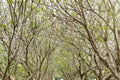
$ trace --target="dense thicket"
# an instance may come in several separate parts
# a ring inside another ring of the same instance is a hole
[[[120,21],[120,4],[119,0],[1,0],[0,3],[0,79],[5,80],[53,80],[54,77],[61,76],[66,80],[120,80],[120,29],[119,25]]]

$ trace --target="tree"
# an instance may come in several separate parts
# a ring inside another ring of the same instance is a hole
[[[72,49],[69,47],[67,47],[71,53],[72,54],[77,55],[72,57],[76,58],[77,56],[77,62],[81,63],[77,66],[78,73],[79,71],[80,73],[80,77],[87,76],[85,77],[90,78],[90,76],[94,76],[97,79],[101,80],[106,78],[107,77],[108,79],[111,78],[118,80],[120,79],[119,76],[119,53],[120,55],[119,48],[119,31],[118,22],[119,18],[118,16],[119,10],[117,6],[119,6],[119,4],[114,1],[109,0],[105,1],[103,0],[99,1],[91,0],[92,1],[86,0],[72,0],[64,1],[60,0],[58,1],[54,1],[53,6],[53,11],[51,11],[51,15],[56,18],[56,20],[60,26],[58,27],[60,28],[55,30],[59,30],[60,34],[60,39],[61,39],[68,44],[70,44],[73,49]],[[83,67],[86,67],[84,71],[86,72],[81,73],[83,69]],[[74,58],[74,63],[76,63],[76,61]],[[84,63],[86,64],[82,65],[80,65]]]
[[[26,79],[33,80],[52,80],[56,73],[60,76],[63,76],[65,80],[87,80],[91,79],[104,80],[120,80],[120,40],[119,16],[119,10],[120,2],[117,0],[60,0],[1,0],[0,3],[0,78],[3,80],[11,80],[15,79],[19,80],[28,80]]]
[[[41,1],[22,0],[7,0],[7,2],[1,2],[2,6],[0,7],[5,11],[0,13],[2,18],[0,22],[1,30],[0,40],[1,44],[1,60],[6,60],[2,62],[1,63],[1,75],[3,80],[12,80],[13,78],[16,79],[40,79],[42,74],[45,73],[48,68],[49,62],[49,58],[55,49],[56,47],[55,40],[50,38],[51,36],[51,34],[49,34],[50,27],[54,24],[48,21],[48,16],[45,12],[45,11],[44,7],[39,8],[42,1],[40,2]]]

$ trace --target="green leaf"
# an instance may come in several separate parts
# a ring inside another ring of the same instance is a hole
[[[97,36],[98,41],[103,42],[104,42],[103,38],[99,36]]]
[[[4,52],[1,48],[0,50],[0,54]]]
[[[18,69],[22,72],[24,73],[25,71],[24,67],[22,66],[24,65],[18,64]]]
[[[40,3],[42,1],[40,0],[37,2]]]
[[[26,14],[27,17],[30,17],[31,13],[30,15],[30,12],[27,11]]]
[[[36,8],[34,7],[36,6],[32,5],[32,9]]]
[[[4,27],[5,29],[6,25],[1,23],[0,23],[0,27]]]
[[[13,2],[13,0],[8,0],[8,4],[12,4]]]
[[[61,0],[57,0],[58,4]]]
[[[41,8],[42,11],[46,11],[46,8],[44,7]]]
[[[77,17],[77,14],[74,12],[70,14],[74,17]]]
[[[12,24],[14,22],[12,20],[8,22],[7,25],[8,26]]]

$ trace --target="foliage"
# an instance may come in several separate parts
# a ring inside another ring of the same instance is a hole
[[[5,80],[52,80],[52,78],[57,76],[60,77],[64,77],[65,80],[94,80],[92,79],[99,80],[120,80],[120,40],[119,16],[120,11],[119,10],[120,5],[118,0],[112,1],[114,0],[1,0],[0,3],[0,79]]]

